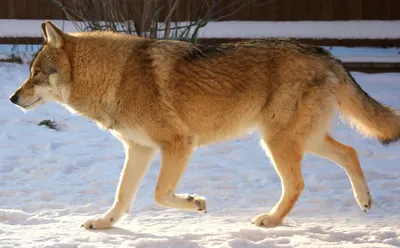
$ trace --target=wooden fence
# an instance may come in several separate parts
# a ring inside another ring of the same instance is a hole
[[[275,21],[294,21],[317,20],[321,21],[340,20],[400,20],[400,0],[274,0],[270,1],[270,3],[262,5],[252,4],[225,19],[226,20],[242,20]],[[67,19],[61,9],[45,0],[0,0],[0,19]],[[190,5],[195,6],[198,0],[181,0],[177,12],[180,13],[174,17],[178,19],[184,19],[183,17],[188,16],[188,10]],[[231,0],[225,0],[227,4]],[[227,8],[226,12],[232,11]],[[74,0],[64,0],[67,1],[76,1]]]

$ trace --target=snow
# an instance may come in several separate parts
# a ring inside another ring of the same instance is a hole
[[[400,32],[399,28],[400,21],[302,21],[290,22],[256,21],[228,21],[224,22],[216,22],[210,23],[202,29],[200,29],[200,37],[215,38],[249,38],[272,37],[285,37],[308,38],[331,38],[336,39],[353,38],[372,38],[376,39],[393,38],[400,38]]]
[[[334,47],[330,48],[328,47],[324,47],[327,49],[335,56],[344,62],[379,62],[396,63],[400,63],[400,48],[382,48],[360,47],[354,47],[350,48],[346,47]]]
[[[280,197],[280,180],[260,147],[255,133],[227,142],[200,149],[195,153],[179,186],[178,193],[196,193],[207,198],[208,214],[201,214],[162,208],[154,203],[153,194],[160,164],[158,153],[139,190],[131,211],[113,229],[97,231],[84,230],[79,226],[86,220],[107,210],[112,204],[124,157],[121,144],[107,132],[99,130],[95,124],[82,117],[71,114],[58,104],[52,103],[41,106],[33,112],[24,113],[9,102],[8,98],[28,75],[28,65],[0,63],[0,157],[0,247],[5,247],[178,247],[182,248],[213,247],[221,248],[234,247],[400,247],[400,169],[400,148],[398,144],[387,147],[381,146],[377,141],[364,139],[336,118],[333,124],[333,137],[356,148],[374,199],[374,206],[365,215],[359,208],[353,196],[349,180],[342,169],[329,161],[309,155],[304,158],[303,169],[306,188],[297,204],[282,226],[274,228],[259,228],[251,225],[250,218],[271,208]],[[356,80],[374,97],[383,102],[400,108],[400,73],[372,74],[352,73]],[[36,124],[45,119],[56,120],[61,130],[55,131]]]
[[[0,19],[0,37],[41,37],[43,36],[41,28],[41,23],[46,20],[29,20],[7,19]],[[76,32],[77,30],[75,26],[72,21],[56,20],[50,20],[62,30],[65,32]]]
[[[400,21],[375,21],[363,20],[361,21],[295,21],[282,22],[264,21],[232,21],[210,22],[204,27],[199,30],[199,38],[254,38],[277,37],[314,38],[320,39],[323,38],[343,39],[347,38],[358,39],[366,38],[371,39],[395,39],[400,38]],[[44,20],[26,20],[0,19],[0,37],[42,37],[40,25]],[[75,25],[71,21],[57,20],[50,20],[66,32],[72,32],[76,31]]]

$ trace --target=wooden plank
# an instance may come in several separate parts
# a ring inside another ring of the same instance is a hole
[[[364,0],[349,0],[351,1],[345,0],[335,0],[334,3],[334,19],[337,20],[361,20],[362,16],[362,7],[363,3],[361,2]]]
[[[181,10],[183,16],[185,16],[185,19],[194,21],[195,20],[200,16],[204,16],[206,9],[201,10],[200,5],[201,7],[201,1],[203,0],[194,0],[190,1],[187,1],[186,5],[186,9],[180,9],[180,12]],[[184,3],[181,0],[180,4]]]
[[[15,0],[13,1],[14,15],[13,19],[25,19],[23,18],[27,15],[26,14],[25,0]]]
[[[319,9],[319,1],[321,0],[307,0],[307,20],[317,20],[317,21],[322,19],[321,16]]]
[[[14,0],[8,0],[8,18],[11,19],[15,19],[15,15]]]
[[[168,0],[162,0],[164,1],[160,1],[160,5],[163,5],[163,7],[159,13],[158,18],[158,19],[159,22],[163,22],[165,19],[169,10]],[[153,12],[152,14],[154,14]]]
[[[0,44],[43,44],[43,42],[44,42],[42,37],[38,38],[40,37],[0,37]]]
[[[278,21],[288,21],[292,20],[291,15],[291,4],[296,1],[291,0],[281,0],[277,2],[278,6],[277,7]]]
[[[121,0],[117,0],[116,4],[117,7],[120,11],[121,15],[121,19],[123,20],[127,20],[128,18],[128,14],[131,8],[130,9],[129,5],[123,4],[125,3]]]
[[[53,16],[51,16],[51,9],[52,5],[51,7],[47,2],[41,1],[40,4],[39,13],[40,19],[53,19]]]
[[[231,3],[233,2],[229,0],[224,0],[217,6],[215,14],[216,13],[217,13],[215,17],[219,19],[219,21],[228,21],[232,20],[231,18],[235,15],[231,15],[235,8],[235,5]],[[232,16],[229,16],[230,15]]]
[[[9,13],[8,14],[9,10],[9,6],[10,0],[3,0],[3,3],[1,4],[0,13],[0,19],[8,19]]]
[[[390,20],[391,6],[391,0],[380,0],[381,4],[380,5],[380,11],[379,9],[380,16],[380,20]]]
[[[269,21],[274,21],[278,20],[278,6],[277,1],[279,1],[280,0],[276,0],[274,1],[267,1],[263,3],[260,3],[254,4],[254,9],[257,9],[263,12],[264,14],[263,19],[259,19],[262,20]],[[258,20],[258,19],[254,19],[254,16],[252,16],[252,20]]]
[[[319,3],[320,20],[327,21],[335,20],[334,19],[334,0],[320,0]]]
[[[348,2],[347,0],[335,0],[334,3],[334,11],[333,9],[334,14],[333,18],[336,20],[349,20],[350,18]]]
[[[362,18],[362,0],[350,0],[349,2],[348,0],[348,4],[349,16],[350,18],[346,20],[361,20]]]
[[[334,19],[337,20],[361,20],[362,16],[362,7],[363,3],[361,2],[364,0],[349,0],[351,1],[345,0],[335,0],[334,3]]]
[[[66,17],[62,9],[55,5],[56,4],[51,4],[47,2],[45,2],[51,6],[51,11],[53,18],[51,19],[63,20],[61,19],[66,19]]]
[[[233,15],[227,17],[222,20],[256,20],[261,21],[265,20],[272,21],[291,21],[314,20],[322,20],[326,21],[333,20],[400,20],[400,0],[276,0],[259,0],[258,2],[245,7],[240,11]],[[65,15],[60,8],[46,0],[1,0],[0,14],[0,18],[5,19],[65,19]],[[195,0],[185,1],[181,0],[178,9],[173,16],[173,20],[186,21],[191,14],[189,13],[198,2],[203,0]],[[224,15],[232,13],[235,7],[231,6],[219,14]],[[218,8],[222,8],[232,3],[230,0],[224,0]],[[163,21],[168,11],[164,9],[160,17],[161,21]],[[65,3],[72,2],[71,0],[63,0]],[[122,8],[121,12],[128,12]],[[260,6],[258,3],[265,3]],[[135,0],[139,2],[145,0]],[[271,3],[264,4],[268,1]],[[97,1],[89,1],[95,3]]]
[[[308,2],[307,0],[302,0],[304,1],[292,1],[291,12],[291,19],[293,20],[304,21],[309,20],[309,16],[308,11],[309,7]]]
[[[236,13],[228,18],[230,20],[247,21],[252,20],[252,4],[247,4]]]
[[[189,13],[190,9],[189,11],[190,4],[188,3],[183,2],[179,2],[178,6],[176,8],[171,15],[171,20],[182,21],[189,21],[187,13]],[[168,9],[164,15],[164,17],[163,22],[169,13],[171,11]],[[173,6],[173,1],[172,4],[171,9]]]
[[[25,3],[24,3],[26,11],[25,16],[23,16],[23,18],[30,19],[38,19],[38,14],[40,5],[38,4],[33,4],[33,2],[37,2],[38,1],[29,0],[25,0]]]
[[[42,17],[42,13],[45,13],[45,10],[41,9],[43,8],[43,4],[48,4],[52,7],[51,8],[58,10],[56,11],[55,11],[58,18],[51,18],[53,19],[68,20],[67,16],[66,15],[63,11],[61,7],[60,7],[54,3],[48,3],[47,0],[41,0],[41,2],[46,1],[46,3],[42,3],[41,7],[39,10],[39,16],[41,16],[37,19],[47,19],[49,18],[44,18]],[[67,7],[68,8],[72,8],[73,4],[76,0],[70,1],[72,0],[61,0],[62,5]],[[125,13],[129,10],[124,9],[120,11],[123,13]],[[75,18],[76,20],[78,19],[76,16],[72,16],[69,18]]]
[[[363,3],[361,2],[364,0],[350,0],[352,1],[344,0],[335,0],[334,3],[335,7],[334,8],[334,19],[337,20],[361,20],[362,16],[362,7]]]
[[[178,6],[172,17],[173,22],[174,21],[183,21],[196,20],[200,17],[204,15],[204,11],[206,11],[204,8],[201,12],[201,10],[199,7],[201,3],[204,0],[193,0],[189,1],[180,1]],[[161,20],[164,21],[164,19]],[[167,12],[165,15],[166,16]]]
[[[355,71],[369,73],[383,73],[396,72],[400,72],[400,63],[380,62],[345,62],[343,63],[346,69],[350,71]]]
[[[189,6],[190,8],[189,2],[185,3],[186,2],[180,2],[171,15],[171,20],[174,21],[187,21],[188,19],[187,14],[189,11]],[[174,1],[166,0],[163,1],[164,6],[160,12],[158,20],[163,23],[167,17],[170,13],[173,7],[174,3]]]
[[[374,6],[376,6],[375,11],[375,19],[378,20],[388,20],[390,16],[390,0],[380,0],[374,2]],[[380,4],[375,4],[378,3]]]
[[[251,15],[250,15],[248,20],[261,21],[274,21],[278,20],[278,5],[276,0],[274,1],[258,1],[251,4]]]
[[[400,1],[398,0],[391,0],[390,3],[390,19],[393,20],[400,20]]]
[[[36,4],[40,5],[40,8],[43,8],[45,16],[44,17],[38,19],[57,19],[55,20],[64,19],[64,17],[65,17],[61,8],[54,4],[49,2],[46,0],[35,0],[39,3]],[[30,1],[32,0],[28,0]]]
[[[362,19],[365,20],[385,20],[387,19],[387,15],[390,11],[389,10],[390,4],[390,0],[378,0],[380,1],[372,0],[363,0],[362,5]]]

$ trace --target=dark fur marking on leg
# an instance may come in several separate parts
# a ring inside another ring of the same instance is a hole
[[[207,212],[204,210],[206,210],[206,206],[204,201],[203,200],[203,205],[201,201],[197,200],[196,199],[195,203],[198,208],[198,211],[203,211]]]

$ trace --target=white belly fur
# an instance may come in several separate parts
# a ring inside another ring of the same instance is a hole
[[[119,130],[111,130],[111,133],[119,139],[123,140],[124,141],[133,141],[141,145],[151,147],[156,147],[156,145],[148,135],[144,132],[138,129],[123,129]]]

